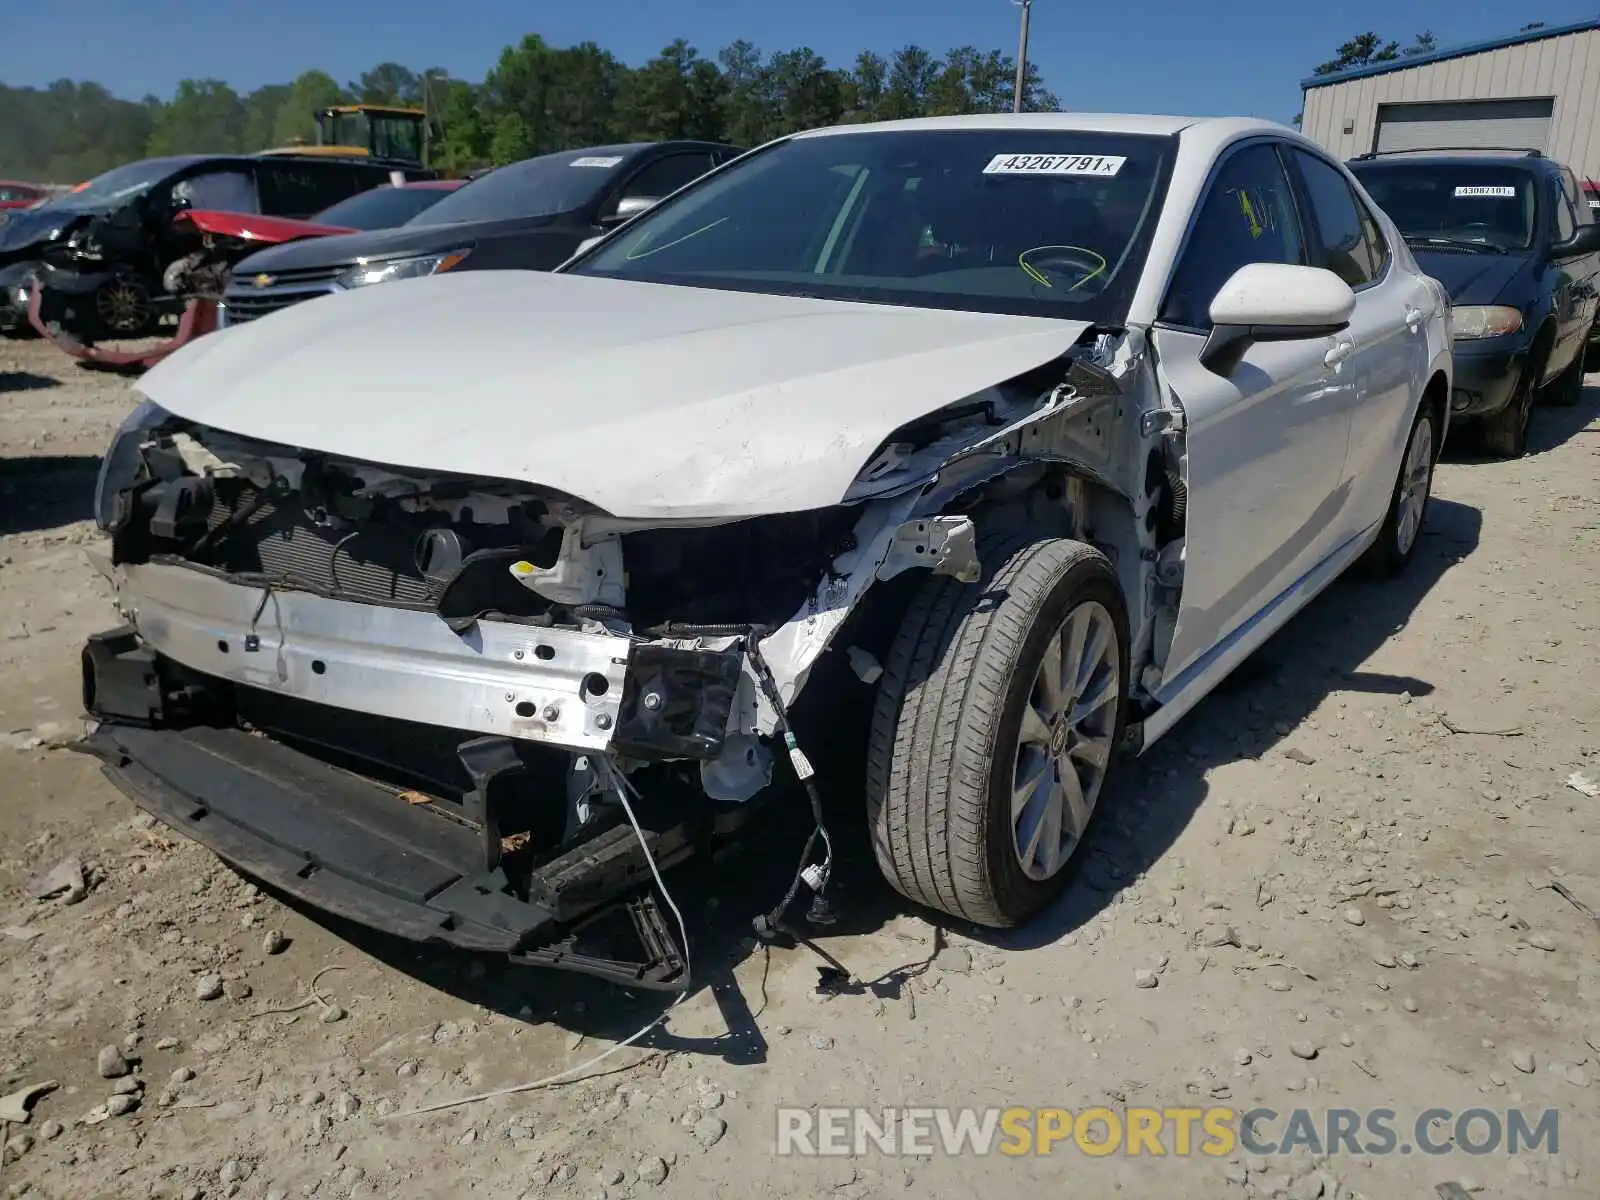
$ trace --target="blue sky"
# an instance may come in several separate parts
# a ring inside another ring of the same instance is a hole
[[[320,66],[344,81],[382,59],[445,68],[462,77],[480,79],[505,45],[532,31],[559,45],[593,39],[635,65],[679,35],[707,54],[742,36],[768,51],[807,44],[836,65],[845,65],[864,47],[884,53],[911,42],[939,51],[964,43],[1015,51],[1019,10],[1006,0],[757,0],[602,0],[591,5],[547,0],[248,0],[49,0],[0,8],[0,83],[37,86],[62,77],[98,80],[122,96],[167,95],[183,76],[220,76],[241,90],[288,79],[306,67]],[[1299,109],[1298,81],[1348,37],[1370,28],[1403,42],[1429,28],[1444,46],[1507,34],[1533,19],[1557,25],[1595,15],[1597,7],[1582,0],[1547,0],[1525,8],[1491,0],[1346,0],[1342,6],[1277,0],[1034,0],[1031,56],[1067,107],[1086,110],[1258,115],[1286,121]]]

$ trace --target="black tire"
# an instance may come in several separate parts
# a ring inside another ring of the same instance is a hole
[[[1584,376],[1586,368],[1585,355],[1581,352],[1563,373],[1542,392],[1540,398],[1543,403],[1556,407],[1571,407],[1577,405],[1581,400]]]
[[[1530,370],[1519,380],[1509,402],[1498,412],[1483,420],[1480,427],[1480,439],[1486,451],[1494,457],[1510,460],[1521,457],[1525,452],[1534,399]]]
[[[1123,733],[1128,675],[1128,623],[1126,605],[1113,567],[1101,552],[1080,542],[1003,527],[979,540],[984,578],[973,585],[933,576],[918,590],[892,647],[876,703],[870,738],[867,789],[869,823],[878,865],[891,884],[910,900],[981,925],[1004,928],[1025,922],[1062,891],[1071,878],[1083,830],[1049,878],[1029,877],[1017,849],[1011,802],[1024,709],[1031,704],[1046,647],[1080,609],[1103,629],[1106,614],[1115,633],[1116,679],[1097,690],[1114,687],[1115,701],[1095,709],[1110,726],[1112,752],[1090,805],[1102,792]],[[1069,755],[1052,741],[1051,757]]]
[[[1379,578],[1393,577],[1403,571],[1415,556],[1431,497],[1431,486],[1440,446],[1439,433],[1435,427],[1435,415],[1430,405],[1424,401],[1413,421],[1391,494],[1391,500],[1378,536],[1361,561],[1364,573]],[[1421,510],[1414,512],[1414,523],[1405,519],[1419,487],[1421,491]],[[1417,458],[1425,453],[1425,466]]]
[[[87,318],[94,332],[89,336],[94,340],[136,339],[154,336],[159,329],[160,317],[154,297],[144,281],[134,276],[119,276],[98,288],[91,300],[92,315]]]

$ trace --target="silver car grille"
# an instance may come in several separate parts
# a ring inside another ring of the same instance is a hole
[[[343,265],[334,267],[284,271],[271,273],[272,283],[258,287],[253,276],[234,276],[230,278],[219,312],[219,324],[225,326],[245,323],[298,303],[343,290],[335,280],[350,267]]]

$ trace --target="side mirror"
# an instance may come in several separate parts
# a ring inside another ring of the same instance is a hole
[[[1242,266],[1222,287],[1212,301],[1209,312],[1213,328],[1199,358],[1202,365],[1220,375],[1228,375],[1251,344],[1258,342],[1307,340],[1327,337],[1347,327],[1355,306],[1356,296],[1347,284],[1330,270],[1296,265],[1259,263]]]
[[[1551,249],[1551,257],[1558,260],[1578,257],[1600,251],[1600,225],[1590,225],[1579,226],[1573,237],[1553,245]]]
[[[600,219],[603,226],[620,225],[655,206],[660,201],[657,197],[628,196],[619,201],[614,211]]]

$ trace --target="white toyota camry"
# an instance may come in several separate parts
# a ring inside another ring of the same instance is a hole
[[[910,899],[991,926],[1023,922],[1059,891],[1119,753],[1145,749],[1304,604],[1353,563],[1396,572],[1415,552],[1449,410],[1448,300],[1342,165],[1288,128],[1256,121],[1055,114],[950,118],[816,130],[771,143],[700,179],[548,274],[468,270],[320,299],[196,342],[139,381],[145,400],[106,456],[97,503],[127,624],[85,647],[85,707],[102,722],[87,744],[130,797],[241,867],[321,906],[396,932],[663,987],[682,983],[684,961],[653,900],[657,869],[703,854],[769,800],[796,797],[824,824],[818,790],[863,799],[883,874]],[[825,920],[831,839],[817,836],[790,887],[794,849],[756,841],[748,852],[774,855],[776,918],[804,891]],[[583,949],[583,932],[623,913],[647,948],[637,963]]]

